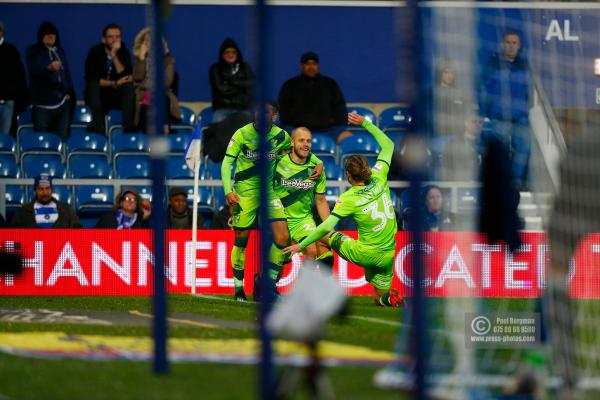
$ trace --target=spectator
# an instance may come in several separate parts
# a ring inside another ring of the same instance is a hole
[[[338,85],[334,79],[321,75],[319,71],[319,56],[313,52],[306,52],[301,57],[301,75],[297,76],[286,81],[281,88],[278,100],[280,104],[280,117],[282,125],[290,132],[296,127],[304,126],[314,133],[318,134],[327,131],[328,135],[339,142],[351,134],[345,130],[347,116],[346,103],[343,95]]]
[[[167,209],[167,229],[192,229],[193,219],[193,213],[187,204],[187,193],[183,188],[173,187],[169,193],[169,205]],[[204,225],[204,217],[198,212],[197,219],[197,225],[198,229],[202,229]]]
[[[455,72],[454,68],[449,61],[444,61],[438,72],[437,81],[436,85],[432,88],[431,97],[431,103],[428,105],[433,112],[432,127],[433,125],[433,134],[437,136],[454,135],[459,135],[462,131],[464,118],[463,114],[466,101],[464,92],[457,86]]]
[[[453,135],[446,144],[444,153],[442,159],[441,178],[445,180],[466,181],[474,181],[478,179],[479,170],[481,165],[484,148],[484,138],[482,137],[483,117],[477,112],[469,112],[464,119],[464,126],[462,135]]]
[[[57,133],[64,141],[68,138],[70,121],[70,99],[75,100],[71,78],[65,51],[60,45],[60,39],[58,30],[52,22],[45,21],[40,24],[37,34],[37,43],[28,47],[26,51],[26,63],[28,68],[31,100],[33,106],[32,113],[35,131],[52,132]]]
[[[27,97],[26,95],[27,89],[25,74],[25,69],[17,49],[12,43],[8,43],[4,36],[4,25],[0,20],[0,61],[0,100],[0,132],[5,133],[9,133],[13,132],[12,128],[13,120],[19,113],[23,111]]]
[[[445,210],[444,207],[444,200],[442,192],[439,186],[431,185],[425,189],[425,222],[424,231],[449,231],[453,230],[456,218],[454,214]]]
[[[117,195],[113,206],[113,210],[109,211],[102,216],[96,225],[96,228],[113,229],[145,229],[150,227],[149,222],[143,219],[142,199],[138,193],[132,190],[125,190]]]
[[[219,51],[219,58],[218,62],[212,65],[209,70],[209,76],[212,94],[213,123],[218,123],[222,121],[231,114],[241,111],[249,111],[252,99],[252,89],[254,82],[254,74],[249,64],[244,62],[242,54],[236,42],[230,38],[226,38],[221,45]]]
[[[529,105],[530,97],[530,76],[527,60],[520,54],[521,44],[519,34],[512,32],[506,32],[503,38],[502,45],[502,52],[491,57],[483,72],[482,107],[486,117],[490,118],[492,131],[500,135],[506,144],[510,145],[511,157],[511,172],[513,182],[517,188],[524,188],[526,184],[528,165],[530,153]]]
[[[151,37],[151,33],[149,28],[143,28],[137,35],[134,41],[133,53],[135,57],[135,62],[133,68],[133,79],[135,91],[135,111],[134,124],[139,127],[142,132],[147,133],[147,116],[151,98],[149,90],[152,84],[149,73],[150,71]],[[175,59],[170,53],[166,40],[163,38],[164,64],[165,64],[164,73],[166,103],[167,115],[167,123],[173,120],[178,121],[180,117],[180,113],[179,104],[172,87],[175,76]]]
[[[122,42],[121,35],[122,31],[119,25],[111,24],[104,28],[102,35],[102,42],[89,50],[85,63],[85,78],[86,82],[85,95],[86,104],[91,108],[92,118],[88,131],[105,133],[105,115],[112,109],[120,109],[122,113],[122,122],[125,132],[131,132],[136,130],[134,122],[134,90],[132,80],[132,66],[129,52]]]
[[[52,195],[52,179],[47,173],[43,173],[34,179],[34,201],[23,205],[15,214],[11,222],[11,226],[17,228],[81,228],[82,226],[75,212],[70,206],[55,199]]]

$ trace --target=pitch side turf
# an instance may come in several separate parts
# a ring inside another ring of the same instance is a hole
[[[229,296],[211,296],[195,297],[172,294],[169,298],[169,345],[171,356],[179,361],[171,363],[169,375],[158,377],[152,374],[148,356],[151,352],[150,329],[150,299],[141,297],[0,297],[0,394],[0,399],[180,399],[198,398],[207,399],[257,399],[257,368],[255,363],[258,345],[256,329],[256,308],[254,304],[242,304],[229,301]],[[392,352],[402,311],[372,306],[371,298],[353,298],[348,317],[330,322],[320,352],[328,365],[327,371],[337,398],[360,399],[399,399],[398,393],[380,391],[371,384],[374,372],[394,356]],[[306,355],[306,349],[291,342],[279,341],[273,344],[284,364],[296,363]],[[292,398],[306,398],[306,391],[300,386]],[[278,371],[295,367],[279,366]]]

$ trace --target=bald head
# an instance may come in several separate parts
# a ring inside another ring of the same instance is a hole
[[[308,128],[304,127],[298,127],[293,130],[291,136],[292,157],[294,161],[300,163],[304,163],[309,156],[312,146],[312,133]]]

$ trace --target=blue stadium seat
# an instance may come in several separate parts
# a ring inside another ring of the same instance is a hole
[[[183,154],[187,146],[191,139],[191,134],[187,133],[172,133],[167,136],[169,143],[169,153],[174,154]]]
[[[111,147],[113,160],[116,160],[118,156],[124,154],[141,153],[145,153],[149,152],[149,144],[148,137],[142,133],[119,133],[111,136]]]
[[[70,205],[72,204],[73,198],[72,194],[71,187],[66,185],[53,185],[52,188],[53,193],[53,197],[54,197],[61,202],[66,203]],[[32,190],[33,192],[33,188],[32,186]]]
[[[472,211],[473,210],[479,208],[480,200],[480,190],[477,188],[458,188],[457,197],[457,208],[458,212]],[[450,198],[450,196],[445,196],[445,198]]]
[[[66,172],[61,157],[55,154],[27,154],[22,157],[21,167],[24,178],[35,178],[41,173],[47,173],[56,178],[65,178]]]
[[[106,154],[108,150],[108,142],[106,136],[95,133],[86,133],[84,134],[72,134],[67,141],[67,150],[68,158],[75,154],[84,153],[102,153]]]
[[[180,122],[171,125],[171,129],[174,131],[186,131],[193,132],[194,127],[196,123],[196,116],[193,110],[189,108],[184,106],[180,106]]]
[[[340,189],[337,187],[333,187],[327,186],[325,194],[327,202],[331,204],[334,203],[339,198],[340,194]]]
[[[62,157],[63,144],[60,137],[54,133],[44,132],[23,132],[19,134],[19,150],[21,161],[26,153],[52,153]]]
[[[72,118],[71,127],[81,127],[86,128],[92,120],[92,116],[91,109],[84,105],[76,105]]]
[[[95,178],[99,179],[104,178],[108,179],[112,178],[112,171],[107,158],[104,154],[79,154],[77,155],[73,155],[69,160],[69,171],[71,178],[78,179],[91,178]]]
[[[220,179],[222,178],[221,169],[222,163],[216,163],[212,161],[209,159],[207,159],[205,164],[206,166],[206,178],[215,179]],[[230,176],[233,177],[236,165],[233,163]]]
[[[75,193],[76,207],[78,210],[86,206],[105,206],[112,207],[113,202],[115,195],[113,185],[75,185]]]
[[[7,221],[9,220],[8,215],[9,213],[13,213],[22,206],[25,202],[25,193],[22,187],[18,185],[6,185],[6,191],[5,196],[7,215]]]
[[[189,169],[182,156],[176,155],[178,156],[171,156],[166,158],[166,163],[165,167],[166,173],[166,179],[194,179],[193,171]],[[204,166],[202,164],[201,168]],[[202,174],[199,175],[202,176]]]
[[[20,174],[19,167],[15,159],[12,155],[8,154],[0,154],[0,177],[5,178],[19,178]]]
[[[345,160],[349,155],[360,154],[367,156],[376,156],[380,151],[380,147],[371,135],[363,134],[354,134],[346,138],[339,144],[339,153],[341,165],[345,165]]]
[[[0,154],[5,153],[11,154],[15,159],[16,157],[16,152],[17,148],[15,139],[10,135],[6,133],[0,133]]]
[[[391,130],[389,130],[385,132],[386,134],[394,143],[395,148],[398,149],[400,148],[400,144],[405,135],[405,132],[401,131]]]
[[[205,127],[211,124],[212,120],[212,116],[213,112],[212,111],[212,107],[209,106],[200,111],[198,115],[197,122],[201,127]]]
[[[404,107],[391,107],[383,110],[380,115],[379,120],[379,128],[385,131],[388,130],[407,130],[412,120],[412,117],[408,109]]]
[[[320,134],[313,134],[312,139],[312,150],[311,150],[314,154],[318,156],[323,155],[335,155],[336,151],[336,144],[334,140],[330,137]]]
[[[345,176],[343,168],[342,168],[336,164],[333,164],[325,166],[325,172],[327,181],[328,180],[336,180],[340,181],[345,179]]]
[[[198,208],[199,212],[203,215],[205,219],[211,219],[214,214],[215,210],[215,200],[211,188],[204,186],[200,186],[198,189]],[[193,187],[183,187],[183,189],[187,191],[188,195],[188,205],[192,208],[193,198]]]
[[[153,196],[152,187],[153,186],[133,186],[129,185],[125,188],[128,189],[132,189],[137,191],[142,199],[152,201]]]
[[[106,124],[107,130],[110,134],[112,130],[113,129],[117,127],[122,127],[122,112],[119,110],[110,110],[106,117]]]
[[[225,204],[226,206],[226,199],[224,191],[222,187],[215,187],[213,191],[214,200],[215,204],[215,210],[219,211]]]
[[[26,128],[33,127],[33,122],[31,108],[29,105],[22,113],[17,116],[17,136],[23,128]]]
[[[365,107],[361,107],[357,106],[358,107],[348,107],[347,110],[348,113],[355,112],[358,114],[363,116],[368,120],[377,126],[377,119],[375,113],[371,110]],[[349,125],[348,124],[347,129],[352,130],[359,130],[363,128],[358,126],[353,125]]]
[[[139,178],[142,179],[151,177],[151,164],[149,156],[145,155],[122,155],[114,160],[114,171],[117,179],[135,179]]]

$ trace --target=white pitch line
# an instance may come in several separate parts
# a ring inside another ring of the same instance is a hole
[[[243,302],[239,302],[233,299],[225,298],[211,295],[201,294],[192,294],[193,297],[197,297],[209,299],[213,300],[217,300],[227,302],[239,303],[244,304]]]
[[[378,318],[351,315],[346,317],[349,317],[347,318],[362,320],[370,322],[372,322],[385,325],[396,326],[400,326],[407,325],[396,321],[392,321]]]

